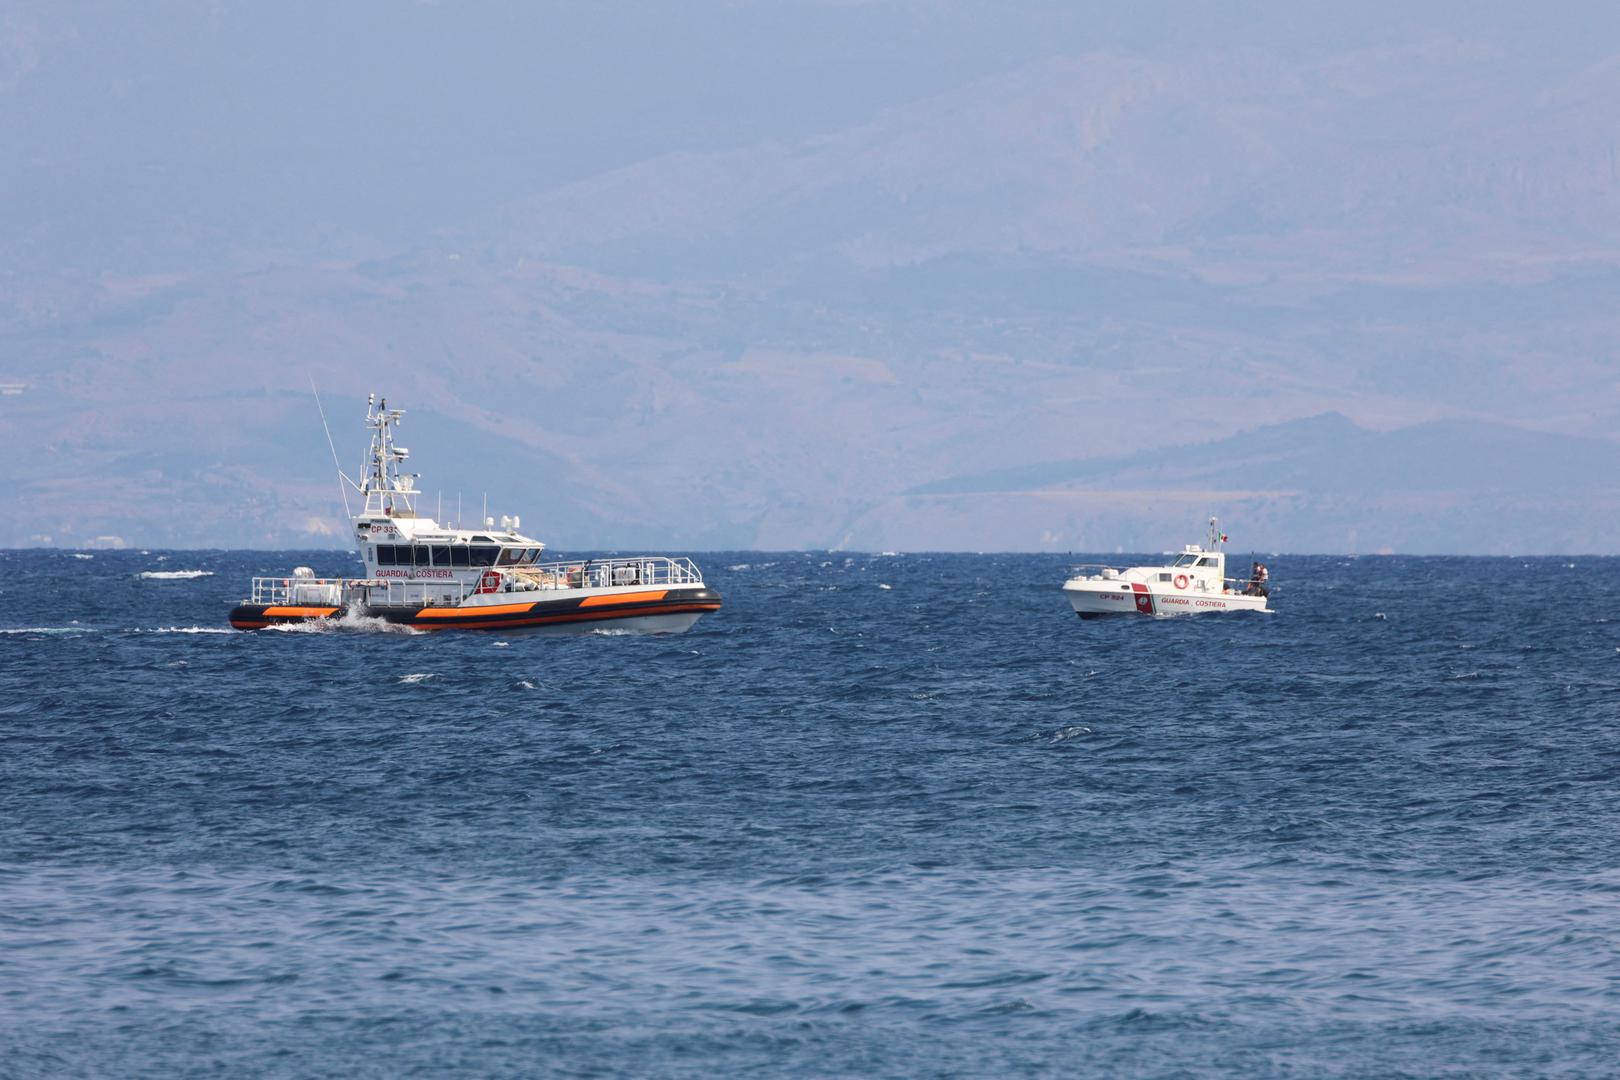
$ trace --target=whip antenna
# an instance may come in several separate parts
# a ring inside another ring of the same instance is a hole
[[[343,474],[335,447],[314,380],[310,376],[310,384],[328,441],[337,475],[346,519],[352,518],[347,498],[347,492],[344,483],[346,478]]]

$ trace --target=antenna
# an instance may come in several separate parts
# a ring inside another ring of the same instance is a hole
[[[328,441],[339,483],[340,491],[346,518],[352,517],[347,499],[347,493],[343,483],[344,477],[335,447],[314,380],[310,375],[310,384]]]

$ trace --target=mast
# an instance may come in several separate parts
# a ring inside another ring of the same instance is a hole
[[[363,468],[360,490],[365,497],[364,514],[398,517],[416,517],[414,501],[418,492],[416,484],[419,474],[402,473],[400,466],[409,456],[408,448],[395,446],[393,439],[393,429],[401,423],[405,410],[387,408],[386,399],[379,400],[372,393],[368,398],[366,424],[372,431],[367,460]]]

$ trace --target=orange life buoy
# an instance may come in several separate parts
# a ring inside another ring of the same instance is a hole
[[[1179,589],[1185,589],[1188,587],[1189,581],[1188,577],[1184,574],[1175,576],[1174,584]]]

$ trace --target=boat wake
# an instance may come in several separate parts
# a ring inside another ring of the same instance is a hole
[[[190,580],[204,577],[213,576],[214,571],[200,570],[180,570],[176,571],[144,571],[139,573],[138,578],[149,580]]]
[[[1050,743],[1062,743],[1091,734],[1092,728],[1081,725],[1072,725],[1047,733],[1040,733],[1035,737],[1040,741]]]
[[[14,628],[0,628],[0,635],[70,635],[96,632],[93,628],[88,627],[70,626],[68,627],[36,627]]]
[[[350,611],[338,617],[313,619],[294,623],[271,624],[263,629],[284,633],[321,634],[337,633],[388,634],[411,636],[423,635],[426,631],[392,622],[377,616],[369,616]]]

